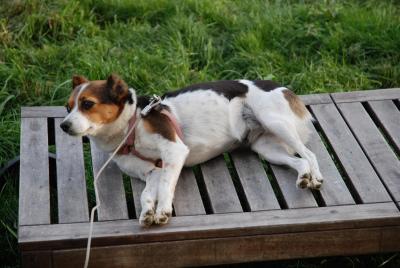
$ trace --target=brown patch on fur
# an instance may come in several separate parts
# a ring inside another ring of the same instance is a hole
[[[285,98],[288,102],[291,109],[295,114],[301,118],[304,118],[308,112],[304,104],[299,97],[290,90],[288,89],[286,89],[282,91]]]
[[[109,76],[107,80],[100,80],[90,81],[84,90],[80,95],[78,100],[79,110],[88,117],[89,120],[96,123],[106,124],[115,121],[119,116],[123,110],[126,102],[128,101],[132,104],[132,100],[130,92],[125,82],[115,74]],[[70,98],[69,103],[70,108],[74,108],[76,96],[80,91],[76,88]],[[85,78],[80,76],[74,76],[73,83],[78,85],[83,82],[84,83],[88,81]],[[91,101],[95,103],[90,109],[87,109],[81,104],[85,101]]]
[[[107,87],[106,89],[107,84],[106,80],[97,80],[95,81],[91,81],[90,83],[81,94],[79,97],[79,103],[80,105],[79,110],[88,117],[90,121],[97,123],[105,124],[110,123],[116,120],[121,113],[124,107],[124,102],[120,103],[115,103],[108,97],[109,93]],[[86,99],[95,103],[89,110],[85,110],[81,105]]]
[[[74,89],[79,85],[90,81],[84,77],[79,75],[75,75],[72,77],[72,81],[73,89]]]
[[[68,101],[67,106],[68,104],[69,109],[73,110],[71,109],[73,109],[75,105],[75,101],[76,97],[79,92],[79,89],[77,88],[75,88],[69,98]]]
[[[156,110],[152,110],[147,116],[143,117],[143,125],[146,130],[151,133],[156,133],[171,141],[175,142],[176,140],[176,133],[174,128],[169,120],[169,118],[165,115]]]

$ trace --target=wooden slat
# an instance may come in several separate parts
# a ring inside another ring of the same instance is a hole
[[[299,232],[319,231],[389,226],[400,226],[400,215],[399,211],[393,202],[381,203],[297,209],[261,211],[249,213],[236,213],[190,216],[173,217],[168,224],[161,227],[145,228],[139,225],[138,220],[120,220],[94,223],[93,240],[93,246],[118,245],[126,243],[130,244],[148,242],[175,241],[190,239],[195,239],[219,237],[219,238],[248,235],[260,235]],[[76,247],[84,247],[87,241],[88,223],[73,223],[71,224],[60,224],[44,226],[21,226],[19,232],[19,242],[21,250],[58,249]],[[42,241],[45,236],[47,241]]]
[[[297,172],[289,167],[284,166],[280,166],[271,164],[271,168],[276,179],[285,201],[288,208],[298,208],[317,207],[318,205],[313,196],[311,191],[307,189],[301,189],[296,187]]]
[[[368,102],[369,105],[384,131],[386,132],[389,138],[394,145],[397,152],[400,154],[400,112],[394,103],[390,100],[386,100],[384,101],[372,101]]]
[[[64,118],[67,114],[66,108],[61,106],[38,106],[34,107],[22,107],[21,110],[21,117],[24,118],[46,117]]]
[[[383,137],[374,123],[365,110],[361,103],[345,103],[341,104],[338,104],[338,106],[353,132],[382,180],[396,201],[400,201],[400,162]]]
[[[326,93],[322,94],[315,94],[301,95],[299,96],[304,103],[306,105],[319,104],[332,103],[332,98],[331,100],[330,94]]]
[[[46,224],[50,224],[50,198],[49,175],[48,143],[47,118],[22,118],[21,121],[20,166],[19,201],[19,225]]]
[[[323,184],[320,190],[321,195],[324,201],[327,206],[341,205],[354,204],[355,202],[352,197],[343,179],[337,169],[327,150],[322,141],[317,131],[314,126],[310,126],[311,134],[307,146],[311,151],[315,153],[319,164],[320,170],[324,178]]]
[[[140,215],[141,211],[141,205],[140,198],[143,191],[146,185],[144,181],[138,178],[131,178],[131,183],[133,198],[135,209],[136,218],[138,219]]]
[[[86,187],[85,172],[83,152],[82,141],[82,137],[73,137],[63,132],[59,126],[62,121],[62,118],[55,118],[56,149],[57,173],[58,217],[58,222],[61,223],[88,221],[88,205]]]
[[[400,98],[400,88],[393,88],[389,89],[383,89],[367,90],[350,92],[342,93],[332,93],[331,95],[334,100],[336,103],[349,102],[359,102],[377,100],[387,100],[396,99]]]
[[[363,203],[367,203],[391,201],[390,197],[365,155],[335,106],[332,104],[322,104],[320,105],[312,105],[311,108],[334,150],[341,163],[344,168],[344,170],[350,179]]]
[[[400,227],[388,227],[384,228],[371,228],[340,230],[333,230],[321,232],[314,231],[303,233],[282,234],[233,237],[222,239],[217,238],[201,240],[175,241],[160,243],[148,243],[108,247],[93,248],[90,263],[93,267],[107,267],[111,266],[120,267],[187,267],[260,261],[344,255],[367,254],[382,252],[391,252],[400,250]],[[81,267],[84,261],[85,249],[54,251],[53,260],[56,267]]]
[[[198,186],[192,169],[188,168],[184,168],[181,173],[176,187],[175,194],[174,202],[173,203],[176,216],[191,215],[197,215],[206,214],[200,194]]]
[[[32,107],[21,107],[21,117],[31,118],[32,117],[55,117],[62,118],[66,116],[67,114],[66,108],[61,106],[36,106]],[[330,94],[310,94],[306,95],[301,95],[300,97],[305,104],[308,105],[314,104],[331,103],[332,99],[330,98]]]
[[[228,170],[225,163],[223,156],[219,156],[201,165],[201,168],[206,188],[210,201],[213,213],[221,213],[238,212],[242,212],[242,208],[234,186]]]
[[[280,209],[280,207],[271,185],[259,159],[255,154],[247,150],[235,150],[231,155],[248,203],[251,211],[263,210]]]
[[[101,204],[98,210],[98,220],[105,220],[128,219],[128,212],[121,171],[114,162],[110,162],[103,172],[100,176],[98,182],[98,191],[99,195],[95,200],[100,200]],[[97,174],[97,172],[102,166],[104,162],[108,159],[108,155],[100,150],[91,142],[91,151],[93,166],[93,174]]]

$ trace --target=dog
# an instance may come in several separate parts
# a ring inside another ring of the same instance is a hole
[[[313,119],[301,99],[290,90],[274,82],[265,80],[229,80],[195,84],[179,90],[167,93],[158,101],[145,96],[137,96],[135,90],[129,87],[118,75],[112,74],[105,80],[90,81],[82,76],[73,76],[73,90],[66,105],[68,114],[59,126],[67,133],[74,136],[88,136],[91,142],[105,152],[112,153],[127,135],[129,130],[133,129],[127,140],[113,159],[122,171],[128,175],[144,180],[146,184],[141,196],[142,211],[139,220],[142,225],[163,224],[167,223],[172,214],[172,203],[176,184],[182,168],[199,164],[240,146],[247,146],[271,163],[288,166],[296,170],[298,174],[296,185],[300,188],[320,189],[323,180],[315,154],[305,146],[309,137],[309,129]]]

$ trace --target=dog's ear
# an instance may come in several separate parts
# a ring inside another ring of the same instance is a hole
[[[72,85],[74,90],[78,85],[80,85],[89,81],[89,80],[82,76],[78,75],[73,75],[72,80]]]
[[[127,85],[119,76],[115,74],[111,74],[107,79],[107,87],[109,91],[111,99],[119,103],[120,102],[125,102],[130,95],[131,95]]]

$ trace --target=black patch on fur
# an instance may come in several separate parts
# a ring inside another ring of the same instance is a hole
[[[269,80],[254,80],[253,83],[259,88],[265,91],[270,91],[275,89],[279,87],[281,87],[281,85],[273,81]]]
[[[223,80],[219,81],[209,82],[204,83],[194,84],[176,91],[170,92],[163,95],[163,98],[174,97],[184,93],[191,92],[198,90],[211,90],[225,97],[230,100],[236,97],[240,97],[244,96],[248,91],[248,87],[246,85],[234,80]]]

